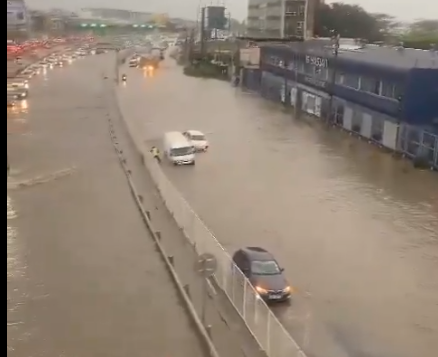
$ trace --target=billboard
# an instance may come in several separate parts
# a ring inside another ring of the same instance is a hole
[[[27,10],[23,0],[7,0],[7,25],[8,29],[15,29],[27,26],[28,20]]]
[[[218,30],[226,30],[228,26],[228,21],[227,17],[225,13],[225,7],[221,6],[209,6],[207,7],[206,8],[206,29],[209,30],[217,29]]]

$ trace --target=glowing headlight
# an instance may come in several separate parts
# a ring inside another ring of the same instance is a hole
[[[261,287],[257,286],[255,287],[256,291],[260,294],[267,294],[268,292],[267,290]]]

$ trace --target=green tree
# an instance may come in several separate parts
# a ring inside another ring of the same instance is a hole
[[[373,15],[368,13],[360,6],[341,3],[333,3],[331,4],[321,4],[316,14],[315,24],[316,22],[315,34],[321,37],[329,37],[334,33],[338,34],[342,37],[351,38],[359,38],[371,41],[378,41],[382,40],[384,36],[385,26],[388,27],[392,17],[383,14]]]
[[[411,24],[408,31],[399,39],[403,42],[404,47],[421,49],[428,50],[433,48],[438,49],[438,20],[418,20]]]
[[[437,36],[438,34],[438,20],[418,20],[416,21],[410,25],[409,32],[408,34],[412,36],[433,36],[433,35]]]

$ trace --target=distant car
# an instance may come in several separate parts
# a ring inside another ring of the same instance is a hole
[[[13,87],[11,86],[7,86],[7,96],[16,100],[23,100],[27,98],[28,96],[28,90],[24,88]]]
[[[36,75],[36,70],[34,68],[30,67],[29,67],[25,69],[20,73],[20,77],[29,79]]]
[[[16,77],[8,79],[7,80],[7,86],[9,87],[18,88],[22,89],[20,88],[28,89],[29,87],[29,83],[28,78],[24,78],[19,76],[16,76]]]
[[[7,99],[7,107],[15,107],[17,104],[16,100],[18,99],[14,96],[8,96]]]
[[[130,59],[129,62],[129,67],[134,68],[134,67],[138,67],[139,61],[140,60],[136,57],[134,57]]]
[[[195,130],[188,130],[183,133],[183,134],[192,144],[196,152],[205,152],[209,149],[209,144],[205,136],[201,131]]]
[[[283,274],[284,269],[280,267],[273,255],[264,249],[259,247],[246,247],[236,251],[233,256],[233,262],[249,280],[259,295],[266,301],[276,301],[280,302],[289,300],[292,292],[292,289]]]

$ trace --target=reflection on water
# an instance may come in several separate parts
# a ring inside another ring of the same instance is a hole
[[[21,329],[21,325],[24,323],[21,319],[23,315],[24,303],[26,299],[26,294],[22,284],[24,283],[26,272],[26,265],[23,259],[22,252],[17,241],[17,231],[13,224],[15,218],[17,218],[17,213],[14,208],[11,198],[8,195],[7,200],[7,333],[8,337],[7,342],[7,349],[8,353],[14,351],[14,341],[21,340],[27,337],[25,331]]]

